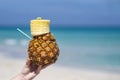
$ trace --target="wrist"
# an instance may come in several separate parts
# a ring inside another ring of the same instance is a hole
[[[17,75],[20,77],[20,80],[33,80],[31,79],[27,79],[25,74],[21,73]]]
[[[19,75],[18,73],[18,77],[22,80],[28,80],[26,79],[25,79],[25,75],[21,73]]]

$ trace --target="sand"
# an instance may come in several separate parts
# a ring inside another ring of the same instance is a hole
[[[116,73],[104,71],[91,70],[85,69],[81,69],[71,68],[67,67],[57,66],[55,64],[53,65],[48,67],[40,72],[40,74],[33,80],[120,80],[120,73]],[[0,64],[1,62],[0,71],[0,80],[9,80],[14,76],[18,74],[22,69],[24,65],[26,60],[22,59],[15,59],[7,58],[3,56],[0,56]]]

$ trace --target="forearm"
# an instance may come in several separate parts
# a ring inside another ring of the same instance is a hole
[[[27,80],[29,79],[25,79],[25,75],[24,75],[20,73],[21,74],[19,74],[11,79],[12,80]]]

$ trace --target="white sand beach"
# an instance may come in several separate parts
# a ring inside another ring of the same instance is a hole
[[[83,69],[78,69],[74,68],[64,67],[56,66],[55,64],[53,65],[48,67],[40,72],[40,74],[33,80],[120,80],[120,75],[119,73],[115,73],[102,71],[91,70]],[[21,59],[14,59],[6,58],[2,56],[0,56],[0,64],[1,62],[0,71],[0,80],[9,80],[14,76],[18,74],[22,69],[25,63],[25,60]]]

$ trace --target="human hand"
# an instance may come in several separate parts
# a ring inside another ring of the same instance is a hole
[[[19,75],[12,79],[13,80],[31,80],[39,74],[41,70],[52,64],[53,64],[53,63],[43,66],[45,67],[40,66],[42,65],[38,66],[33,63],[31,63],[31,62],[28,58],[27,61],[21,73],[19,74],[17,74]]]
[[[42,66],[38,66],[32,63],[31,63],[29,59],[27,59],[26,65],[24,67],[21,73],[24,77],[25,80],[31,80],[36,76],[38,75],[42,68]]]

